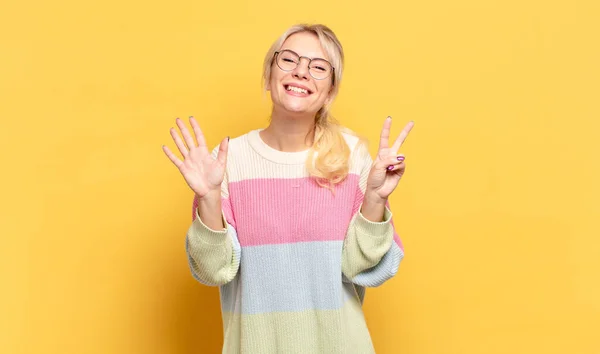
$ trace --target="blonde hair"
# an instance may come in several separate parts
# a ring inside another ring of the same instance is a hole
[[[332,30],[326,26],[321,24],[310,25],[306,24],[299,24],[291,27],[280,36],[272,45],[267,53],[264,61],[263,84],[265,90],[271,78],[271,74],[275,52],[279,50],[287,38],[296,33],[308,32],[317,36],[323,49],[327,54],[334,69],[331,79],[332,85],[330,96],[326,103],[315,115],[314,134],[314,139],[307,158],[307,166],[310,176],[315,178],[318,184],[332,190],[335,185],[345,179],[349,171],[350,150],[342,133],[353,133],[339,125],[329,112],[333,99],[337,95],[342,77],[344,57],[343,49],[341,44]]]

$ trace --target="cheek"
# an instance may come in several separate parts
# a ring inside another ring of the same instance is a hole
[[[278,69],[273,67],[272,66],[270,75],[270,79],[266,84],[266,89],[269,91],[275,90],[280,82],[281,80],[281,74],[280,70],[276,70]]]
[[[329,96],[330,92],[332,88],[332,85],[328,83],[321,83],[317,85],[318,89],[319,96],[318,100],[321,101],[326,101]]]
[[[325,80],[316,80],[316,84],[320,92],[328,93],[332,88],[333,86],[331,82],[327,79]]]
[[[266,83],[266,87],[267,91],[271,91],[277,86],[275,86],[276,84],[274,75],[271,75],[271,76],[270,80]]]

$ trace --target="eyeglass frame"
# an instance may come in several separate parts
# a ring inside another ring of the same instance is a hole
[[[308,59],[308,63],[309,73],[313,79],[318,80],[324,80],[331,76],[333,86],[335,83],[335,67],[328,60],[321,58],[311,58],[304,56],[302,56],[292,50],[288,49],[277,51],[274,52],[274,59],[276,64],[279,69],[283,71],[288,72],[292,71],[297,68],[300,63],[302,58]],[[331,68],[331,72],[330,76],[320,79],[314,77],[310,71],[310,63],[314,60],[322,60],[328,63]],[[296,64],[296,68],[289,70],[282,69],[279,65],[277,58],[280,53],[285,51],[290,52],[294,54],[298,57],[298,63]]]

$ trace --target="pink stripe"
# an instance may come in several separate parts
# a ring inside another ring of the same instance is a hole
[[[393,222],[393,218],[391,221],[391,223],[394,228],[394,235],[393,239],[394,241],[403,252],[404,252],[404,249],[403,244],[396,231],[396,229]]]
[[[344,240],[348,225],[357,207],[357,197],[358,175],[350,174],[344,181],[336,186],[335,196],[330,190],[321,187],[310,178],[285,179],[254,179],[229,183],[229,189],[232,208],[236,211],[235,218],[238,226],[237,233],[241,246],[317,241]]]
[[[227,222],[236,228],[241,245],[246,246],[316,241],[344,240],[347,230],[347,226],[352,218],[358,211],[364,197],[358,186],[359,175],[349,174],[345,181],[337,186],[335,196],[327,189],[322,188],[309,178],[289,179],[256,179],[230,183],[229,187],[231,199],[222,198],[222,208]],[[394,242],[404,251],[403,245],[394,226]],[[195,217],[195,210],[199,204],[196,195],[193,200],[192,221]],[[237,219],[233,212],[234,206],[238,214]],[[387,207],[391,209],[388,201]]]

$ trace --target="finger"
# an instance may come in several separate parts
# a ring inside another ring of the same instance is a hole
[[[189,131],[181,119],[177,118],[176,123],[180,129],[182,133],[183,137],[188,148],[189,149],[191,149],[196,146],[196,145]]]
[[[398,151],[404,142],[414,125],[414,121],[410,121],[404,128],[396,140],[392,148],[392,151]]]
[[[190,123],[194,132],[194,134],[198,143],[198,146],[201,147],[207,148],[206,142],[200,127],[194,117],[190,117]]]
[[[395,163],[394,163],[387,165],[386,170],[389,171],[399,171],[404,170],[406,166],[404,162],[397,162]]]
[[[399,154],[401,155],[385,157],[381,162],[386,167],[390,165],[397,165],[405,161],[406,157],[402,154]]]
[[[217,160],[224,166],[226,166],[228,149],[229,137],[227,137],[220,143],[219,150],[217,154]]]
[[[181,139],[175,128],[171,128],[170,131],[172,137],[174,141],[180,152],[184,158],[184,159],[188,157],[188,151],[185,145]]]
[[[388,116],[384,122],[383,128],[381,133],[380,140],[379,150],[387,148],[389,145],[389,140],[391,124],[391,117]]]
[[[170,150],[167,146],[163,145],[163,150],[167,156],[179,170],[183,166],[183,162],[173,153]]]

